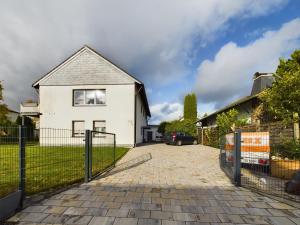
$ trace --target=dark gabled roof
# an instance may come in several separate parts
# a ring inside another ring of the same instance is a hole
[[[56,66],[44,75],[39,79],[32,84],[33,87],[38,88],[40,81],[47,77],[53,72],[64,64],[70,60],[79,53],[84,50],[87,49],[99,56],[114,66],[121,71],[127,75],[136,82],[141,84],[143,83],[139,80],[122,68],[114,63],[92,48],[86,45],[83,46],[83,47],[78,50],[73,54],[67,58],[62,62]]]
[[[88,49],[108,62],[120,70],[127,75],[132,79],[133,79],[135,83],[142,87],[141,92],[140,91],[143,101],[144,105],[146,109],[147,115],[151,117],[150,109],[149,106],[145,89],[143,82],[136,78],[125,70],[119,66],[114,63],[110,60],[92,48],[86,45],[85,45],[58,65],[56,66],[31,85],[35,88],[38,88],[39,86],[40,81],[41,81],[48,76],[57,69],[64,64],[70,60],[79,53],[85,49]]]
[[[198,120],[197,122],[200,122],[208,118],[221,113],[234,107],[247,102],[254,99],[258,98],[258,95],[251,95],[253,96],[248,96],[241,98],[230,104],[216,111],[215,112],[208,115]]]

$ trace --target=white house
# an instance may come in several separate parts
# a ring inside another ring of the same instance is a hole
[[[148,125],[146,128],[145,126],[143,130],[144,134],[144,141],[147,142],[158,142],[162,141],[162,135],[158,130],[159,125]]]
[[[26,113],[26,107],[22,106],[21,112],[22,116],[33,112],[38,113],[40,118],[40,129],[49,128],[72,129],[72,137],[75,139],[83,136],[86,129],[110,132],[116,134],[116,145],[133,146],[143,141],[143,127],[147,126],[147,119],[151,116],[146,95],[144,84],[140,81],[122,69],[88,46],[85,46],[41,78],[32,85],[39,94],[39,103],[35,109],[30,108]]]

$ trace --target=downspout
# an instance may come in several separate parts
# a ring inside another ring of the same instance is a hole
[[[134,114],[134,147],[136,147],[136,127],[137,115],[137,111],[136,113],[137,109],[137,96],[141,90],[142,89],[142,85],[136,93],[135,91],[134,106],[135,111]],[[136,88],[135,89],[136,91]]]

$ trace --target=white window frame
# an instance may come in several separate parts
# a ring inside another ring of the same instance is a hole
[[[77,122],[81,122],[83,123],[83,127],[85,126],[85,121],[83,120],[76,120],[72,121],[72,137],[84,137],[85,134],[83,133],[85,132],[84,127],[83,130],[80,130],[76,131],[75,128],[75,123]]]
[[[95,130],[95,123],[98,122],[104,122],[105,124],[105,128],[104,126],[105,130],[105,131],[100,131],[98,132],[102,132],[104,133],[99,133],[95,132],[94,135],[95,137],[106,138],[106,134],[102,134],[105,133],[106,133],[106,124],[106,120],[94,120],[93,123],[93,130]]]
[[[106,89],[73,89],[73,94],[72,98],[73,106],[77,107],[78,106],[101,106],[106,105]],[[104,94],[104,103],[97,103],[96,98],[96,94],[94,98],[94,103],[92,104],[87,104],[86,101],[86,92],[88,91],[102,91]],[[84,103],[82,104],[76,104],[75,101],[75,92],[77,91],[82,91],[84,96],[83,95],[83,99]]]

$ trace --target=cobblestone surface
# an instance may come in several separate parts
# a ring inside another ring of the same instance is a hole
[[[153,224],[168,225],[225,224],[279,224],[283,225],[300,224],[300,210],[267,197],[263,197],[246,189],[234,187],[219,167],[218,157],[219,151],[209,147],[199,146],[170,146],[161,144],[138,147],[131,150],[118,164],[123,170],[117,169],[105,177],[63,192],[25,209],[9,219],[10,222],[16,222],[20,224],[44,224],[121,225]],[[145,162],[132,164],[126,169],[126,162],[134,162],[134,159],[141,159],[150,152],[153,157]]]

